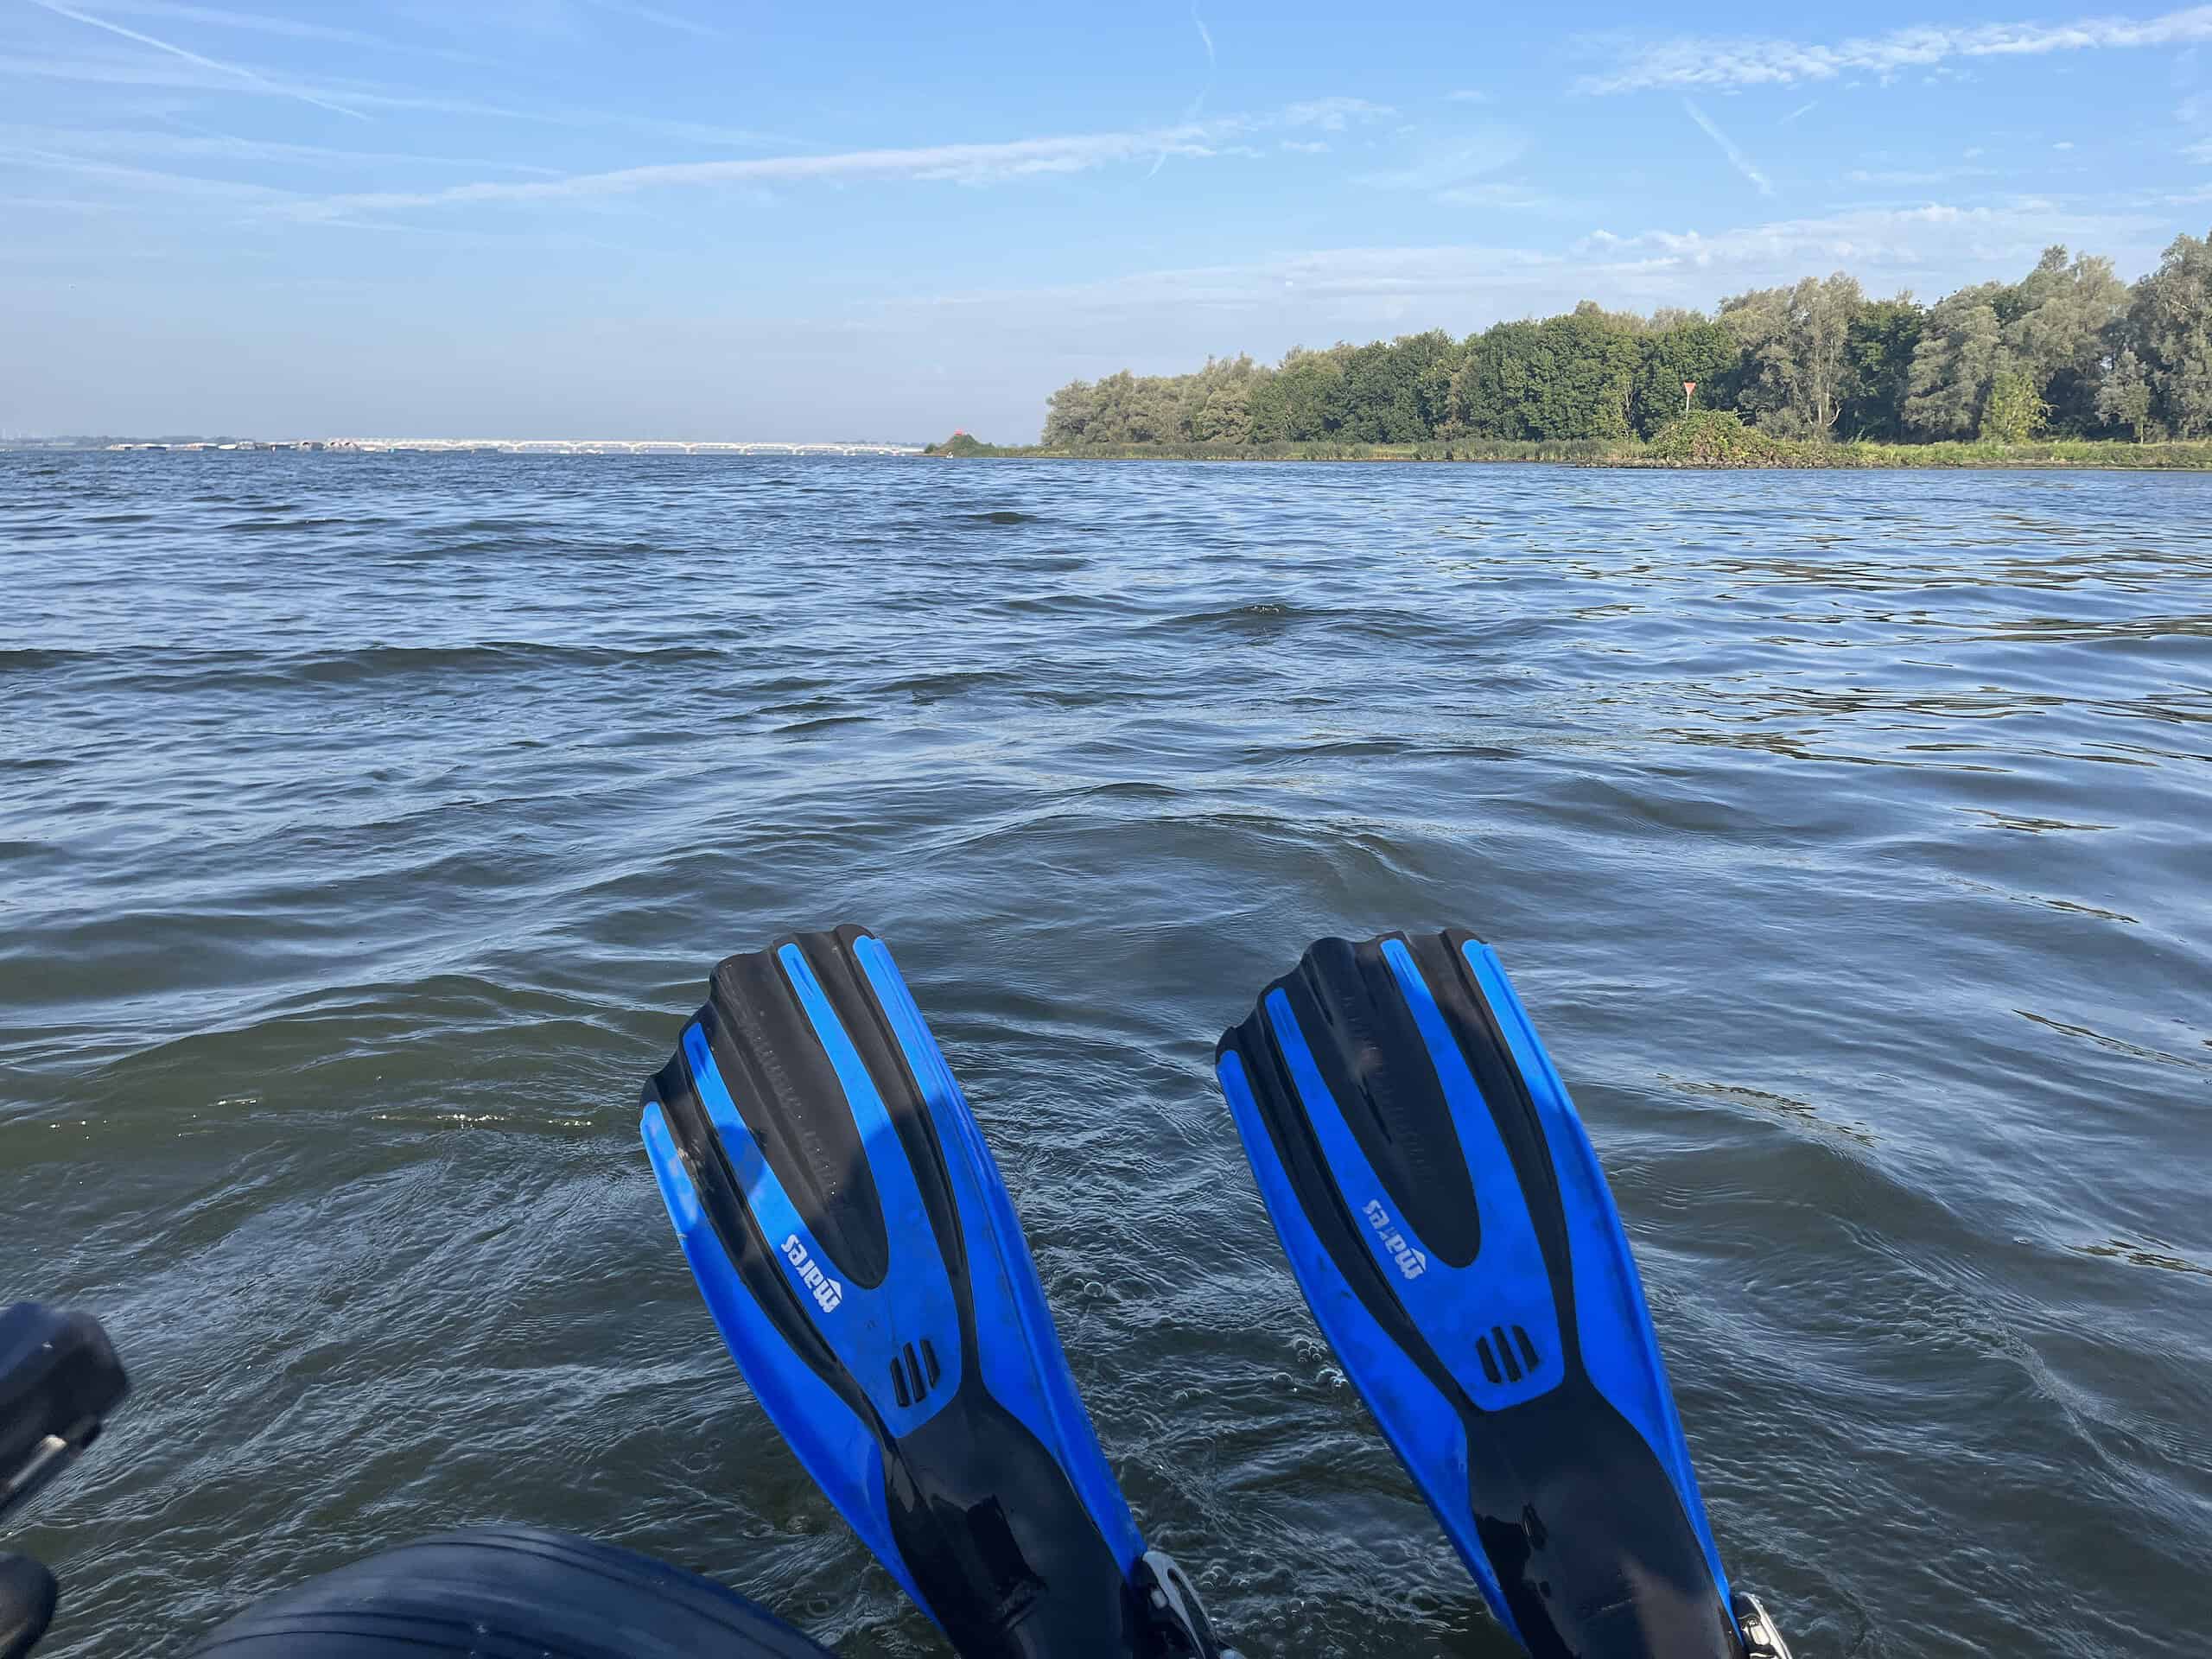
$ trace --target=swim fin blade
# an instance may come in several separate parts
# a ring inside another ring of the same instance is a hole
[[[1077,1395],[1007,1191],[968,1106],[887,948],[866,930],[847,925],[727,958],[712,973],[709,1000],[685,1027],[676,1054],[644,1087],[640,1130],[666,1206],[703,1298],[753,1391],[813,1478],[886,1567],[968,1659],[1119,1659],[1216,1655],[1201,1614],[1183,1615],[1189,1585],[1165,1557],[1148,1554]]]
[[[1267,1207],[1316,1320],[1500,1619],[1536,1659],[1737,1659],[1787,1654],[1752,1599],[1734,1602],[1707,1521],[1630,1248],[1598,1160],[1567,1094],[1492,950],[1457,930],[1436,937],[1319,941],[1219,1042],[1216,1067]]]

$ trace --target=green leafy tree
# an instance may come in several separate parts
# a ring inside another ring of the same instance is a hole
[[[2004,285],[1991,283],[1960,290],[1941,300],[1929,312],[1913,357],[1904,414],[1908,425],[1919,434],[1938,439],[1970,436],[1979,430],[1990,389],[1997,373],[2009,365],[1997,303]]]
[[[1343,376],[1343,360],[1350,348],[1339,347],[1319,352],[1294,347],[1262,386],[1255,387],[1250,400],[1253,441],[1260,442],[1307,442],[1329,435],[1328,419],[1333,401],[1332,390]]]
[[[1519,440],[1567,440],[1625,436],[1629,430],[1628,411],[1637,363],[1637,336],[1586,302],[1570,315],[1497,325],[1471,343],[1453,383],[1451,431],[1447,434]]]
[[[1537,326],[1542,366],[1532,435],[1542,439],[1619,438],[1630,435],[1629,410],[1637,360],[1637,336],[1618,319],[1584,301],[1570,316],[1551,318]]]
[[[1846,336],[1842,411],[1838,430],[1854,439],[1893,442],[1905,437],[1904,404],[1909,395],[1912,357],[1921,338],[1927,314],[1907,293],[1892,299],[1866,303],[1852,320]]]
[[[1250,379],[1222,381],[1212,388],[1191,418],[1191,436],[1198,442],[1245,442],[1251,432]]]
[[[1102,378],[1095,384],[1098,404],[1094,419],[1096,429],[1104,442],[1126,443],[1147,441],[1156,434],[1159,423],[1153,419],[1151,389],[1130,372],[1122,371]]]
[[[1499,323],[1469,342],[1450,389],[1451,416],[1446,435],[1524,440],[1536,435],[1529,428],[1525,408],[1532,396],[1538,325],[1534,320]]]
[[[2152,394],[2151,415],[2176,438],[2190,439],[2212,432],[2212,233],[2202,239],[2183,234],[2167,248],[2158,268],[2137,284],[2130,310],[2128,333],[2143,364]]]
[[[1368,415],[1363,429],[1354,433],[1347,425],[1347,435],[1368,441],[1402,443],[1420,442],[1434,435],[1436,423],[1429,407],[1427,386],[1437,366],[1456,357],[1459,349],[1447,334],[1438,330],[1400,337],[1385,346],[1361,348],[1346,365],[1345,384],[1352,403]]]
[[[2144,364],[2132,346],[2123,348],[2099,391],[2096,404],[2097,416],[2104,424],[2126,429],[2139,442],[2145,441],[2151,428],[2152,388]]]
[[[1327,401],[1327,434],[1352,442],[1373,442],[1384,441],[1398,412],[1393,406],[1396,387],[1389,346],[1381,341],[1349,350],[1340,375],[1331,387]]]
[[[1446,347],[1431,356],[1417,378],[1416,394],[1425,429],[1431,437],[1464,435],[1456,419],[1452,387],[1475,342],[1474,335],[1461,342],[1445,337]]]
[[[1135,419],[1138,397],[1136,378],[1128,371],[1121,371],[1093,382],[1084,441],[1099,443],[1124,443],[1133,442],[1140,423]]]
[[[2114,275],[2111,260],[2086,255],[2070,259],[2063,245],[2047,248],[2035,269],[2013,289],[2018,312],[2003,328],[2005,346],[2038,396],[2050,406],[2050,423],[2062,431],[2077,435],[2098,430],[2106,424],[2097,411],[2097,394],[2113,359],[2116,335],[2128,309],[2130,291]]]
[[[1287,403],[1289,385],[1282,370],[1274,370],[1256,376],[1247,397],[1248,441],[1257,445],[1289,442],[1290,412]]]
[[[1204,368],[1192,375],[1179,378],[1177,385],[1178,424],[1182,438],[1199,442],[1243,442],[1250,435],[1250,394],[1263,373],[1247,353],[1232,358],[1209,358]]]
[[[1821,439],[1830,435],[1841,414],[1846,380],[1847,349],[1850,325],[1866,303],[1858,281],[1840,271],[1825,279],[1806,278],[1791,288],[1753,291],[1724,302],[1721,316],[1748,359],[1738,404],[1764,429],[1782,436]]]
[[[1090,382],[1076,380],[1053,392],[1048,399],[1047,415],[1040,442],[1048,447],[1072,447],[1089,442],[1096,404],[1095,390]]]
[[[2050,407],[2037,392],[2032,373],[2020,366],[2010,366],[1999,372],[1994,378],[1982,413],[1980,436],[2005,443],[2023,443],[2033,437],[2050,413]]]

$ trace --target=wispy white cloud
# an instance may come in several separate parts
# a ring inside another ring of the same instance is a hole
[[[87,215],[100,215],[117,212],[118,204],[111,200],[91,200],[41,196],[0,195],[0,207],[31,212],[45,211]]]
[[[250,68],[207,57],[158,38],[48,0],[26,0],[33,6],[171,55],[188,63],[231,77],[248,84],[359,121],[371,118],[359,111],[295,88],[284,87]]]
[[[1820,101],[1816,99],[1801,105],[1782,118],[1777,124],[1786,125],[1793,124],[1818,107]]]
[[[2063,152],[2070,152],[2076,147],[2072,141],[2060,141],[2053,143],[2052,148],[2055,151]]]
[[[724,40],[730,38],[726,30],[695,18],[653,6],[629,3],[626,0],[594,0],[601,9],[627,16],[666,29],[704,39]]]
[[[225,65],[196,56],[152,58],[135,54],[67,58],[0,54],[0,77],[41,79],[86,85],[170,89],[185,92],[235,94],[299,100],[323,107],[345,107],[347,113],[381,110],[451,114],[575,127],[623,126],[719,143],[690,124],[668,123],[655,118],[558,109],[526,110],[472,99],[415,92],[351,81],[306,82],[262,76],[243,81]],[[729,143],[761,136],[733,134]]]
[[[1448,146],[1433,149],[1402,165],[1366,173],[1356,181],[1363,186],[1382,189],[1440,192],[1465,185],[1512,164],[1526,154],[1529,143],[1528,134],[1514,128],[1501,125],[1484,128]]]
[[[1440,192],[1435,200],[1447,205],[1514,211],[1536,211],[1555,209],[1565,204],[1558,198],[1527,184],[1503,181],[1487,181],[1452,186]]]
[[[33,169],[59,172],[139,193],[243,204],[257,207],[280,205],[296,200],[292,193],[258,184],[205,178],[92,160],[31,147],[0,148],[0,158]]]
[[[1491,102],[1491,93],[1478,89],[1457,89],[1446,93],[1448,101],[1480,104]]]
[[[1191,20],[1200,39],[1206,58],[1207,67],[1205,82],[1185,110],[1184,120],[1186,124],[1197,121],[1203,111],[1206,98],[1211,92],[1216,75],[1217,63],[1214,44],[1211,33],[1198,11],[1196,0],[1192,0]],[[1165,166],[1172,152],[1164,147],[1159,153],[1147,177],[1155,176]]]
[[[2034,56],[2083,50],[2153,48],[2212,39],[2212,5],[2202,5],[2143,19],[2101,16],[2057,23],[1927,24],[1830,43],[1751,37],[1726,38],[1685,36],[1630,46],[1612,69],[1582,78],[1578,89],[1599,95],[1654,89],[1710,88],[1827,81],[1853,73],[1884,77],[1957,59]]]
[[[664,188],[898,180],[983,185],[1039,175],[1071,174],[1168,155],[1196,158],[1259,154],[1242,139],[1287,128],[1323,127],[1355,118],[1359,111],[1303,105],[1271,114],[1223,117],[1164,128],[1030,138],[994,143],[958,143],[653,165],[534,181],[476,181],[430,191],[361,193],[300,205],[300,216],[315,219],[493,203],[523,204],[613,197]]]
[[[1268,256],[1249,263],[1134,272],[1098,281],[1021,289],[976,289],[890,302],[885,309],[964,310],[1011,304],[1026,310],[1032,305],[1143,326],[1154,317],[1246,313],[1288,308],[1336,315],[1395,315],[1403,307],[1446,295],[1465,295],[1473,283],[1511,283],[1516,276],[1554,270],[1556,257],[1508,246],[1433,246],[1333,249]]]
[[[1342,131],[1354,124],[1387,118],[1397,113],[1393,106],[1374,103],[1358,98],[1338,96],[1294,103],[1281,111],[1278,118],[1281,125],[1294,128],[1310,127],[1330,131]]]
[[[219,92],[315,101],[335,94],[321,88],[262,77],[243,81],[226,66],[198,56],[150,58],[134,54],[69,57],[0,54],[0,77],[48,79],[86,85],[163,88],[197,92]],[[372,101],[370,94],[348,94],[356,104]]]
[[[552,105],[528,108],[469,98],[423,92],[353,79],[241,81],[224,66],[209,60],[145,57],[137,54],[79,58],[40,57],[0,54],[0,78],[30,78],[87,85],[171,89],[182,92],[242,94],[349,106],[348,113],[366,111],[437,113],[581,130],[624,128],[686,143],[746,149],[798,146],[799,141],[785,135],[634,113]]]
[[[2166,221],[2154,215],[2079,207],[2046,198],[2024,197],[2003,204],[1972,207],[1935,202],[1910,208],[1869,207],[1713,232],[1650,231],[1630,238],[1595,232],[1577,251],[1611,263],[1615,270],[1765,272],[1778,281],[1788,274],[1844,267],[1873,280],[1932,281],[1948,286],[2024,266],[2055,239],[2109,250],[2126,265],[2141,258],[2171,232]]]
[[[348,27],[192,3],[181,0],[98,0],[98,10],[105,16],[145,16],[224,29],[293,39],[357,46],[474,62],[482,60],[446,48],[390,39]]]
[[[1280,148],[1284,150],[1296,153],[1313,154],[1326,153],[1332,148],[1325,140],[1301,140],[1285,138],[1280,141]]]
[[[1685,99],[1682,106],[1693,120],[1718,146],[1733,168],[1754,186],[1762,194],[1770,196],[1776,193],[1770,180],[1692,99]]]
[[[2176,107],[2175,115],[2183,130],[2180,155],[2193,162],[2212,164],[2212,93],[2196,92],[2182,99]]]
[[[373,151],[240,137],[202,129],[182,132],[127,128],[63,128],[0,125],[0,146],[41,149],[86,157],[130,156],[157,157],[178,162],[226,161],[315,167],[334,170],[401,166],[464,168],[543,176],[559,176],[556,170],[536,165],[396,151]]]
[[[1967,178],[1993,176],[1994,168],[1964,165],[1919,169],[1853,169],[1845,175],[1847,181],[1857,184],[1892,188],[1911,188],[1933,186]]]

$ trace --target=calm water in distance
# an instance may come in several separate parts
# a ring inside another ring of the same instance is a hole
[[[501,1518],[586,1530],[721,1576],[860,1659],[941,1650],[785,1451],[721,1349],[677,1255],[635,1135],[635,1097],[722,954],[849,918],[889,938],[997,1148],[1102,1439],[1151,1534],[1188,1561],[1253,1656],[1510,1653],[1313,1328],[1269,1230],[1210,1074],[1212,1040],[1313,936],[1465,923],[1500,947],[1580,1104],[1625,1213],[1731,1571],[1777,1606],[1804,1659],[2202,1655],[2212,1609],[2212,478],[2087,474],[1664,474],[1472,467],[1206,466],[707,459],[0,454],[0,1297],[52,1296],[105,1317],[137,1378],[128,1414],[22,1535],[67,1582],[56,1659],[171,1649],[251,1598],[406,1535]]]

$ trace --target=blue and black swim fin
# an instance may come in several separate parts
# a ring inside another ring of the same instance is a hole
[[[1466,932],[1318,942],[1217,1046],[1217,1071],[1275,1229],[1318,1323],[1502,1622],[1539,1659],[1787,1659],[1786,1650],[1754,1598],[1733,1599],[1709,1527],[1631,1254],[1599,1165],[1567,1092],[1493,951]]]
[[[965,1659],[1216,1659],[1219,1653],[1189,1584],[1166,1556],[1147,1551],[1077,1393],[1008,1196],[969,1109],[885,945],[866,931],[848,925],[725,959],[713,972],[709,1001],[685,1027],[676,1054],[645,1086],[641,1131],[662,1194],[703,1298],[753,1391],[824,1493]]]

